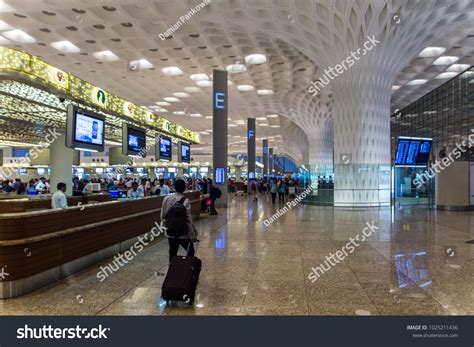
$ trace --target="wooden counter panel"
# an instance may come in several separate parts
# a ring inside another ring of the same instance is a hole
[[[0,240],[17,240],[24,243],[5,246],[0,246],[0,267],[6,265],[5,270],[9,274],[4,281],[10,281],[23,279],[122,242],[151,231],[155,224],[160,222],[160,211],[152,211],[161,207],[163,197],[156,198],[113,203],[102,205],[93,205],[84,209],[60,210],[54,213],[49,213],[22,218],[0,219]],[[187,198],[191,200],[191,210],[199,213],[200,207],[199,192],[186,193]],[[33,236],[43,235],[59,231],[48,239],[37,241]],[[26,242],[20,240],[31,236],[33,240]],[[67,234],[60,233],[65,229],[73,230]],[[106,224],[97,226],[95,222],[101,222]],[[75,227],[79,230],[69,229]]]

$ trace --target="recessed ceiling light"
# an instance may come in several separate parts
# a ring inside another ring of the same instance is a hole
[[[194,74],[190,75],[190,77],[193,81],[197,82],[198,81],[205,81],[209,80],[209,77],[205,74]]]
[[[276,114],[271,114],[266,116],[268,118],[278,118],[278,115]]]
[[[8,5],[2,0],[0,0],[0,13],[5,12],[12,12],[16,10],[12,7]]]
[[[272,125],[269,127],[274,128],[280,128],[280,125]]]
[[[230,124],[227,126],[232,127],[237,127],[237,125],[235,124]]]
[[[230,80],[228,78],[227,84],[228,86],[232,86],[234,83]]]
[[[395,91],[401,88],[400,87],[399,85],[393,85],[392,87],[392,91]]]
[[[106,51],[101,51],[93,53],[93,56],[98,59],[107,62],[111,62],[119,60],[119,57],[112,52],[108,50],[104,50]]]
[[[189,93],[196,93],[201,91],[201,89],[197,87],[185,87],[184,90]]]
[[[254,87],[250,85],[238,85],[237,88],[239,91],[253,91],[254,89]]]
[[[208,119],[212,119],[214,117],[212,116],[207,116],[204,118]]]
[[[187,114],[183,111],[174,111],[173,114],[176,115],[184,115]]]
[[[15,30],[6,31],[2,33],[2,35],[11,40],[20,43],[32,43],[36,42],[36,39],[23,31],[19,29],[13,29]]]
[[[459,57],[455,56],[441,56],[433,62],[433,65],[449,65],[455,63],[458,59],[459,61]]]
[[[416,79],[414,80],[413,80],[407,83],[408,86],[412,86],[421,85],[427,82],[429,80],[425,79]]]
[[[163,108],[161,108],[157,110],[155,111],[159,113],[164,113],[168,112],[168,110]]]
[[[468,64],[454,64],[450,66],[446,71],[451,72],[462,72],[470,67],[470,65]]]
[[[194,113],[196,114],[190,114],[191,117],[197,117],[195,118],[199,117],[202,117],[202,115],[198,113]]]
[[[273,93],[273,91],[268,89],[260,89],[262,90],[257,90],[257,94],[260,95],[264,96],[265,95],[272,95]]]
[[[178,93],[174,93],[173,95],[179,98],[185,98],[191,96],[187,93],[181,92],[176,92]]]
[[[456,72],[445,72],[443,73],[442,73],[436,76],[435,79],[445,79],[452,78],[458,75],[458,73]]]
[[[265,117],[256,117],[256,120],[262,121],[266,121],[268,119]]]
[[[259,126],[261,126],[266,127],[270,125],[268,124],[259,124]]]
[[[267,60],[266,56],[262,54],[252,54],[246,56],[245,59],[246,64],[250,65],[261,64],[266,62]]]
[[[237,63],[238,64],[232,64],[227,66],[226,69],[228,72],[233,74],[242,73],[246,71],[247,69],[245,66],[245,65]]]
[[[183,74],[183,72],[180,68],[173,66],[171,67],[166,67],[161,70],[163,73],[169,76],[178,76]]]
[[[427,58],[430,57],[434,57],[438,56],[442,54],[446,51],[446,48],[442,47],[428,47],[424,49],[419,53],[419,57]]]
[[[148,60],[144,59],[138,59],[140,60],[135,60],[129,61],[129,66],[135,68],[135,70],[148,69],[152,69],[154,66]]]
[[[155,103],[155,104],[159,106],[169,106],[171,105],[167,102],[160,101]]]
[[[213,83],[210,81],[204,80],[200,80],[202,81],[197,81],[196,84],[201,87],[209,87],[213,86]]]
[[[166,97],[162,99],[166,100],[165,101],[174,103],[175,102],[179,102],[180,100],[178,98],[174,97]]]
[[[59,41],[51,43],[51,46],[59,51],[66,53],[76,53],[80,52],[80,48],[76,46],[72,43],[70,41],[64,40],[66,41]]]
[[[14,28],[7,23],[1,20],[0,21],[0,31],[13,30]]]

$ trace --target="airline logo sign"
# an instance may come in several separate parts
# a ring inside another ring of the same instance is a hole
[[[68,73],[62,70],[55,68],[51,68],[49,72],[48,77],[49,81],[58,87],[63,89],[67,89],[69,84],[69,77]]]
[[[105,108],[107,104],[107,94],[104,90],[100,88],[94,87],[92,91],[92,100],[93,100],[95,104],[99,105],[101,107]]]

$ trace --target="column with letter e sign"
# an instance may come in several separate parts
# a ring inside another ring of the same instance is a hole
[[[263,139],[263,167],[263,174],[264,178],[267,174],[268,176],[268,139]]]
[[[255,178],[255,174],[256,168],[255,169],[256,155],[256,144],[255,140],[256,134],[256,123],[255,118],[248,118],[248,151],[247,155],[248,167],[248,185],[250,185],[250,179]]]
[[[269,148],[268,151],[268,165],[269,175],[272,176],[274,175],[274,163],[273,152],[273,148]]]
[[[213,92],[212,96],[213,114],[213,156],[214,178],[215,186],[221,190],[222,194],[220,198],[216,202],[216,207],[227,208],[227,176],[228,156],[228,84],[228,75],[227,71],[217,70],[213,70]]]

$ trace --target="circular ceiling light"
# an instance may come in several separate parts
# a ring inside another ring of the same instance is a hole
[[[269,95],[273,95],[273,91],[268,89],[260,89],[262,90],[257,90],[257,94],[262,96]]]
[[[227,66],[226,69],[228,72],[233,74],[242,73],[248,70],[247,69],[245,66],[245,65],[238,63],[234,64],[232,64]]]
[[[175,102],[179,102],[180,100],[178,98],[174,97],[166,97],[162,99],[166,101],[166,102],[170,102],[174,103]]]
[[[250,85],[238,85],[237,88],[239,91],[253,91],[254,89],[254,87]]]
[[[178,93],[174,93],[173,95],[179,98],[185,98],[191,96],[187,93],[181,92],[176,92]]]
[[[210,87],[214,84],[210,81],[204,80],[202,81],[197,81],[196,84],[201,87]]]
[[[197,87],[185,87],[184,90],[189,93],[196,93],[200,91],[201,91],[201,89]]]
[[[163,73],[169,76],[178,76],[183,74],[183,71],[179,68],[174,66],[172,67],[166,67],[161,70]]]
[[[194,82],[201,81],[205,81],[209,80],[209,77],[205,74],[194,74],[190,75],[191,80],[196,81]]]
[[[252,54],[246,56],[245,59],[246,64],[251,65],[261,64],[266,62],[267,60],[266,56],[262,54]]]

